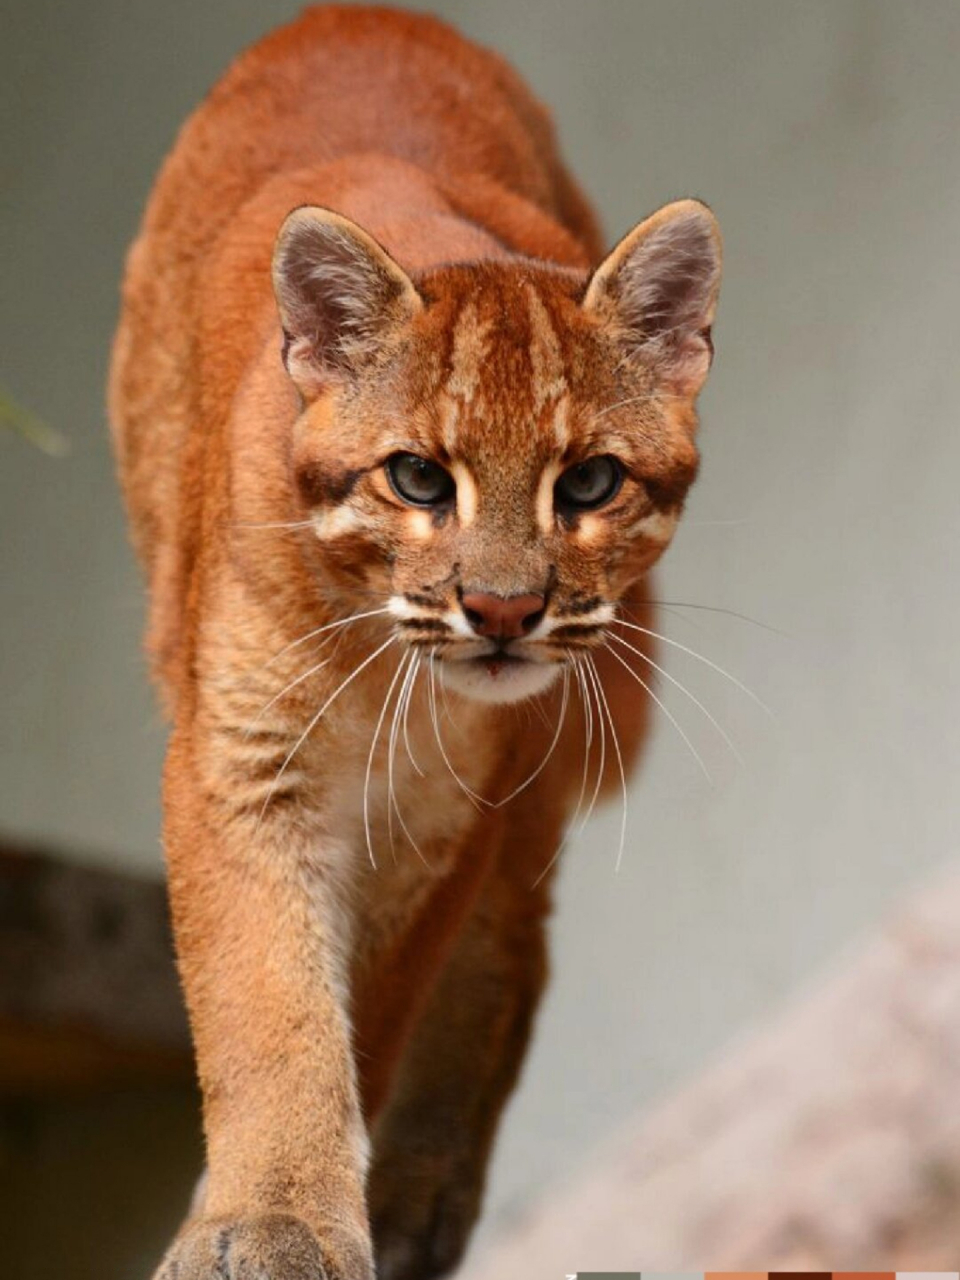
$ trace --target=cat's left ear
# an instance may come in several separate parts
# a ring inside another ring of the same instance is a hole
[[[273,283],[284,334],[283,359],[289,374],[306,399],[312,399],[327,387],[353,379],[424,306],[408,275],[372,237],[351,220],[323,207],[305,206],[292,211],[279,231],[273,257]]]
[[[697,200],[684,200],[666,205],[629,232],[598,267],[589,282],[583,303],[584,309],[609,324],[628,355],[652,364],[658,378],[674,394],[692,398],[700,391],[709,369],[713,351],[710,333],[720,287],[722,246],[718,223],[709,208]]]

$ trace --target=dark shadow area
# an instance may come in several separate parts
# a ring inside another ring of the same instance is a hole
[[[93,1096],[7,1101],[0,1104],[0,1201],[3,1205],[4,1273],[19,1280],[147,1280],[183,1214],[202,1164],[198,1098],[191,1087],[165,1085]]]

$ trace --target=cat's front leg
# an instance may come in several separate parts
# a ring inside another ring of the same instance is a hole
[[[544,924],[549,908],[549,877],[532,887],[556,846],[558,831],[531,803],[527,815],[530,825],[516,812],[501,853],[441,977],[401,1063],[394,1092],[376,1126],[369,1192],[379,1280],[429,1280],[450,1274],[462,1257],[481,1206],[487,1165],[501,1112],[518,1077],[547,970]]]
[[[186,733],[176,734],[168,757],[165,790],[165,832],[177,952],[193,1030],[203,1101],[209,1167],[201,1211],[184,1225],[157,1271],[156,1280],[368,1280],[374,1275],[363,1190],[367,1143],[357,1095],[338,956],[340,914],[335,897],[333,851],[311,846],[295,823],[252,806],[248,812],[226,811],[201,780],[210,775]]]

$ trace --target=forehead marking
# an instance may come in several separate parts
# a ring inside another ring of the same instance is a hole
[[[535,412],[539,413],[547,403],[560,397],[567,389],[561,344],[548,312],[536,288],[528,282],[525,289],[530,326],[530,338],[529,355],[531,365],[533,406]]]
[[[470,471],[464,463],[455,460],[449,467],[456,483],[457,517],[461,528],[468,528],[474,521],[476,516],[478,503],[478,488]]]
[[[566,449],[572,439],[569,423],[569,397],[564,392],[557,403],[552,422],[554,439],[557,449],[562,452]]]
[[[448,455],[455,453],[458,437],[458,428],[460,417],[460,402],[452,397],[444,397],[441,401],[441,436],[443,445]]]
[[[481,319],[476,304],[469,300],[462,308],[455,322],[453,331],[450,361],[450,371],[446,386],[447,392],[454,397],[470,403],[476,393],[480,380],[480,368],[488,354],[488,339],[491,327],[490,320]]]
[[[445,397],[441,402],[441,434],[443,445],[448,455],[455,452],[458,436],[458,427],[460,416],[460,402],[452,397]]]
[[[488,339],[491,327],[490,321],[481,319],[475,302],[468,300],[461,309],[454,324],[451,343],[449,373],[445,387],[448,399],[448,408],[444,415],[443,428],[443,443],[449,454],[455,451],[458,425],[462,407],[474,402],[480,383],[481,367],[489,352]]]

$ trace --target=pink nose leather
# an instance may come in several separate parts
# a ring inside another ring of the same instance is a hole
[[[545,604],[544,596],[537,594],[527,594],[505,597],[482,593],[468,593],[462,599],[463,610],[473,629],[481,636],[510,639],[521,637],[534,627],[542,614]]]

